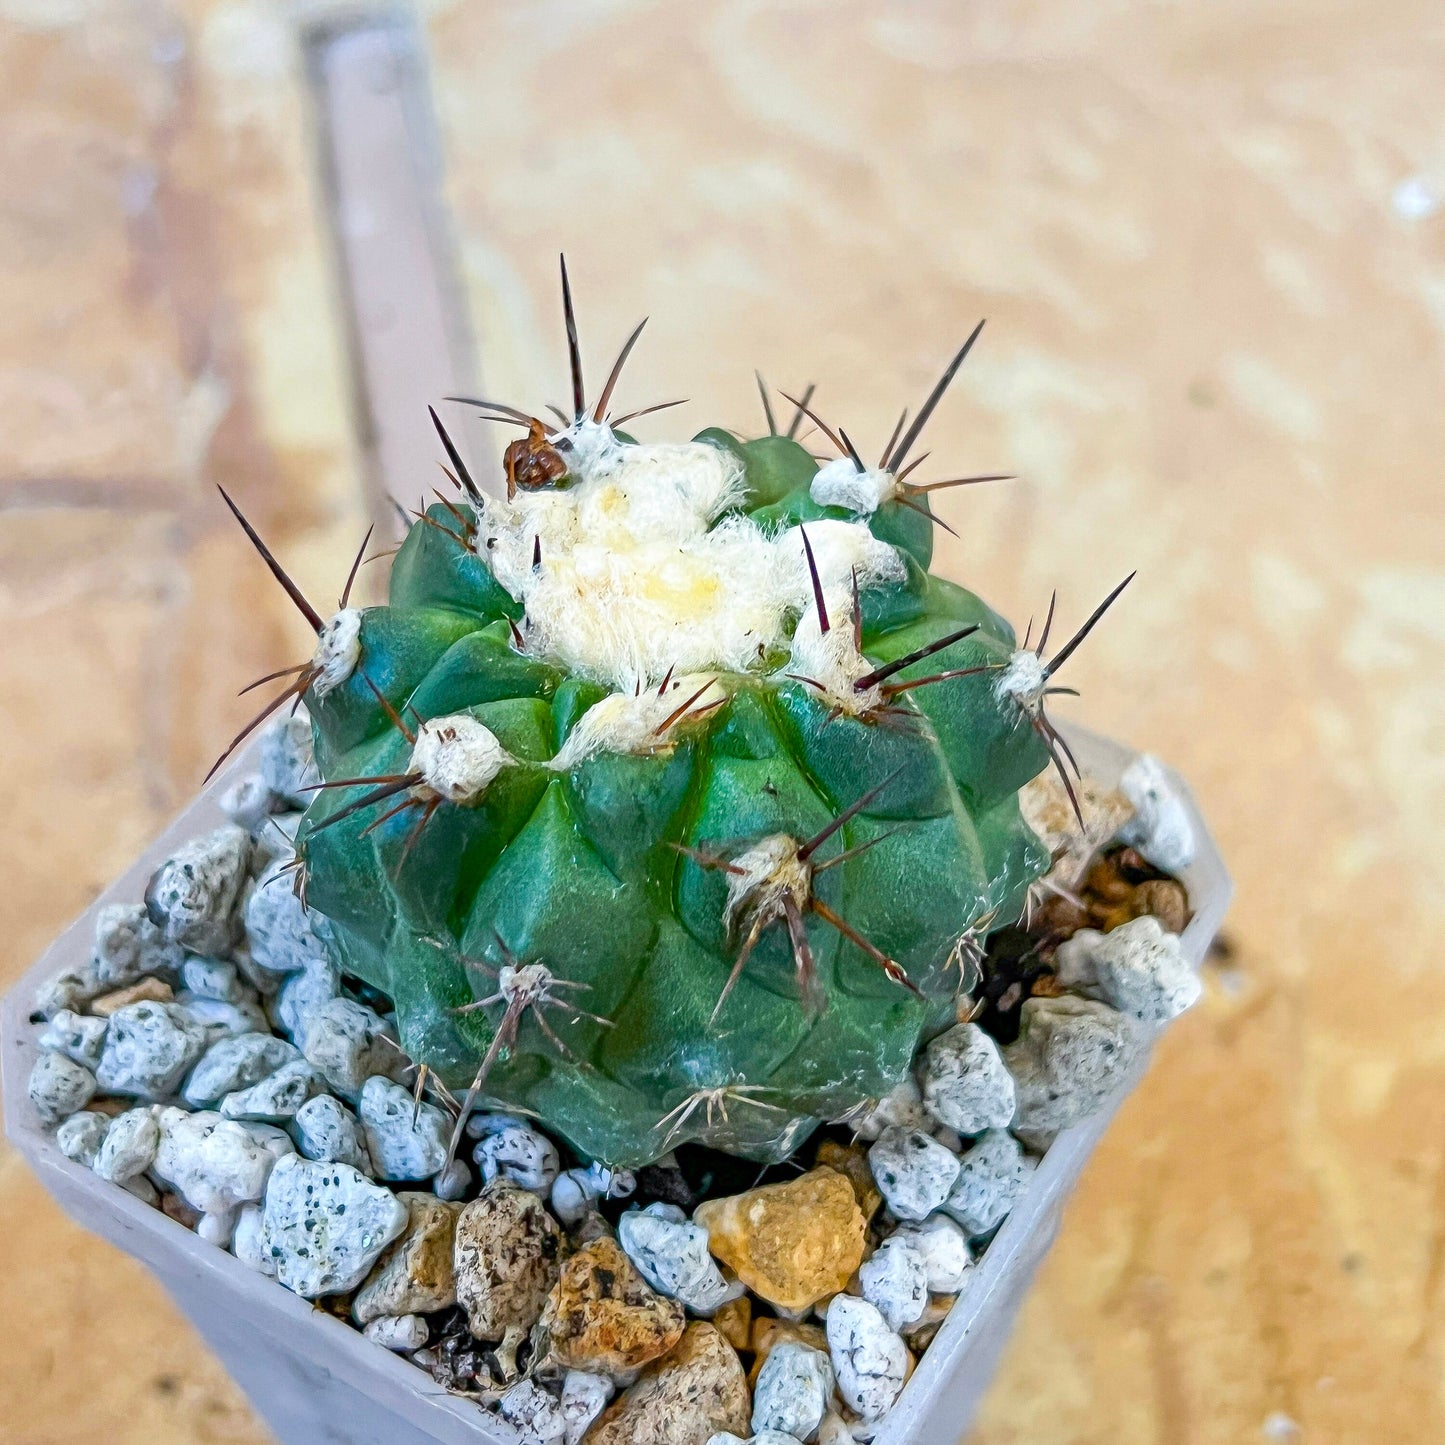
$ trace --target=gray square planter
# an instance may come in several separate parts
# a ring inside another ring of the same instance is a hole
[[[66,1159],[33,1113],[25,1090],[38,1032],[28,1020],[40,982],[89,958],[96,909],[109,902],[138,900],[152,871],[179,843],[222,822],[217,799],[228,780],[248,766],[244,756],[194,801],[141,857],[64,932],[4,999],[1,1043],[6,1133],[71,1218],[137,1258],[155,1274],[285,1445],[427,1445],[508,1445],[517,1438],[512,1430],[467,1400],[448,1394],[422,1371],[196,1236],[155,1209]],[[1028,1193],[1004,1224],[976,1268],[971,1286],[949,1315],[876,1439],[878,1445],[945,1445],[963,1436],[990,1380],[1035,1270],[1057,1233],[1062,1206],[1113,1113],[1112,1108],[1059,1136],[1034,1173]],[[1183,874],[1196,914],[1183,936],[1184,948],[1197,967],[1223,919],[1233,885],[1185,786],[1174,778],[1190,808],[1198,840],[1197,859]],[[1066,730],[1086,774],[1106,785],[1114,785],[1133,755],[1125,748],[1080,729]]]

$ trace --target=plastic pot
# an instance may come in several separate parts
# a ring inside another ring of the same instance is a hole
[[[4,999],[1,1045],[6,1133],[66,1212],[79,1224],[135,1257],[157,1276],[284,1445],[426,1445],[505,1445],[518,1439],[512,1429],[471,1402],[443,1391],[426,1373],[202,1240],[161,1212],[65,1158],[28,1103],[26,1086],[39,1032],[28,1020],[41,982],[88,959],[97,909],[108,903],[138,900],[152,871],[179,843],[220,824],[219,793],[249,765],[244,756],[192,802],[150,848],[63,933]],[[876,1438],[877,1445],[942,1445],[962,1438],[984,1394],[1037,1266],[1057,1234],[1063,1203],[1135,1076],[1109,1109],[1058,1136],[1033,1176],[1028,1192],[1003,1225],[974,1272],[972,1283],[939,1331]],[[1201,963],[1227,908],[1233,885],[1186,787],[1174,778],[1191,811],[1198,842],[1196,860],[1182,875],[1196,913],[1182,938],[1194,964]],[[1102,784],[1114,784],[1133,755],[1128,749],[1079,728],[1067,732],[1084,771]]]

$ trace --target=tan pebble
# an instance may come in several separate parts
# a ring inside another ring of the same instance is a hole
[[[749,1384],[754,1384],[764,1362],[774,1346],[784,1341],[795,1341],[827,1353],[828,1347],[826,1332],[823,1326],[771,1317],[753,1319],[750,1337],[750,1348],[756,1353],[749,1372]]]
[[[1157,918],[1166,932],[1182,933],[1190,918],[1187,896],[1182,885],[1172,879],[1147,881],[1137,886],[1132,902],[1136,916],[1151,915]]]
[[[1086,889],[1104,904],[1128,904],[1136,887],[1123,873],[1120,854],[1112,854],[1099,859],[1091,868],[1086,879]]]
[[[752,1300],[745,1295],[721,1305],[712,1315],[712,1323],[736,1350],[749,1349],[752,1319]]]
[[[903,1328],[902,1336],[912,1355],[920,1356],[929,1348],[941,1327],[942,1321],[934,1321],[926,1324],[920,1322]]]
[[[120,1008],[139,1002],[169,1003],[174,1000],[174,991],[170,984],[158,978],[147,976],[130,985],[101,996],[91,1003],[90,1012],[96,1016],[109,1017]]]
[[[1069,896],[1051,891],[1046,893],[1030,914],[1030,930],[1035,936],[1067,938],[1084,928],[1092,926],[1092,917],[1088,907]]]
[[[454,1253],[456,1226],[462,1206],[443,1202],[430,1193],[404,1191],[397,1196],[407,1206],[409,1218],[405,1233],[384,1252],[355,1297],[352,1312],[357,1323],[363,1326],[380,1317],[428,1313],[452,1307],[457,1301]]]
[[[1091,921],[1099,932],[1107,933],[1112,931],[1133,919],[1135,915],[1128,904],[1099,905],[1091,909]]]
[[[670,1351],[682,1336],[686,1322],[682,1305],[653,1291],[614,1239],[605,1236],[589,1242],[567,1260],[546,1303],[538,1329],[538,1355],[549,1364],[622,1378]]]
[[[466,1312],[473,1337],[487,1341],[500,1341],[509,1330],[529,1331],[540,1316],[558,1276],[562,1240],[560,1230],[537,1195],[500,1181],[488,1186],[481,1196],[463,1207],[456,1220],[453,1252],[456,1298]]]
[[[930,1298],[924,1314],[917,1320],[900,1331],[913,1356],[921,1356],[932,1342],[958,1297],[954,1295],[934,1294]]]
[[[171,1192],[162,1192],[160,1199],[160,1208],[165,1215],[188,1229],[194,1230],[202,1217],[200,1212],[194,1209],[179,1195]]]
[[[834,1169],[820,1166],[793,1180],[702,1203],[695,1212],[694,1221],[709,1231],[709,1249],[757,1295],[779,1309],[795,1312],[804,1310],[823,1295],[841,1288],[861,1262],[866,1225],[850,1180]]]
[[[570,1233],[569,1237],[573,1246],[579,1248],[600,1238],[617,1239],[616,1230],[612,1223],[598,1211],[594,1209],[589,1211]]]
[[[882,1197],[876,1186],[868,1161],[866,1149],[860,1145],[845,1145],[833,1140],[824,1140],[817,1150],[816,1165],[831,1168],[844,1175],[852,1186],[858,1204],[866,1223],[870,1222],[882,1202]]]
[[[733,1348],[717,1329],[705,1321],[690,1323],[673,1351],[647,1368],[634,1384],[615,1401],[587,1434],[587,1445],[703,1445],[712,1435],[724,1431],[745,1437],[750,1431],[751,1397],[741,1365]]]
[[[1066,888],[1073,886],[1100,846],[1107,844],[1134,815],[1134,806],[1120,790],[1103,788],[1085,778],[1074,785],[1071,796],[1053,770],[1041,773],[1018,793],[1023,818],[1050,850],[1056,861],[1051,877]],[[1075,808],[1075,798],[1083,817],[1082,829]]]

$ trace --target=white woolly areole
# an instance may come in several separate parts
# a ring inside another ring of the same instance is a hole
[[[498,973],[498,990],[503,1000],[509,1003],[520,1001],[525,1004],[548,998],[555,981],[554,975],[546,965],[538,963],[520,965],[503,964]]]
[[[509,502],[488,501],[477,546],[504,587],[525,605],[526,650],[555,659],[571,670],[627,690],[638,679],[657,681],[667,674],[755,671],[768,655],[786,644],[792,620],[811,604],[811,587],[798,527],[771,536],[745,515],[722,516],[744,497],[743,465],[734,453],[706,443],[634,445],[616,442],[608,428],[584,421],[568,429],[573,486],[520,493]],[[875,539],[862,522],[818,521],[806,526],[825,588],[848,591],[855,568],[861,588],[904,577],[904,564],[894,548]]]
[[[311,686],[317,697],[324,697],[351,677],[360,658],[360,643],[361,611],[354,608],[342,608],[321,628],[311,662],[314,674]]]
[[[791,659],[784,671],[817,685],[826,699],[848,716],[862,715],[881,705],[885,699],[878,684],[859,690],[854,684],[873,670],[873,665],[857,648],[854,640],[851,593],[836,592],[824,596],[831,627],[823,633],[816,607],[802,614],[793,635]]]
[[[553,437],[552,443],[567,459],[569,471],[575,478],[587,480],[613,462],[625,444],[619,441],[609,424],[594,422],[590,417],[584,416]]]
[[[550,766],[559,771],[565,771],[602,752],[639,755],[671,749],[676,731],[692,719],[717,707],[728,695],[715,678],[707,675],[688,674],[671,680],[665,692],[649,687],[640,693],[618,692],[598,701],[576,722]]]
[[[790,893],[800,907],[806,903],[811,894],[811,867],[798,857],[799,842],[785,834],[775,834],[764,838],[752,847],[729,860],[733,870],[727,874],[728,890],[724,916],[725,926],[734,931],[743,919],[761,916],[769,918],[781,915],[783,896]]]
[[[856,572],[860,591],[904,580],[906,573],[902,557],[896,548],[874,537],[866,524],[825,518],[780,532],[774,544],[788,560],[787,571],[793,583],[792,605],[802,611],[814,606],[812,584],[803,543],[804,531],[825,595],[842,594],[851,598],[852,578]]]
[[[1036,710],[1042,700],[1048,677],[1047,664],[1029,648],[1015,651],[995,684],[998,697],[1011,697],[1027,710]]]
[[[901,491],[893,472],[879,469],[859,470],[851,458],[844,455],[829,462],[815,473],[810,486],[811,499],[820,506],[838,507],[860,515],[871,515],[881,505],[896,498]]]
[[[422,724],[411,756],[410,771],[421,773],[424,786],[440,797],[454,803],[467,803],[479,797],[507,764],[515,761],[486,726],[468,714],[458,714],[430,719]]]

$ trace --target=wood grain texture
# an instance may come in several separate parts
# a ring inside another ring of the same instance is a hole
[[[488,389],[531,406],[566,390],[555,253],[568,250],[591,379],[599,379],[635,320],[652,313],[619,397],[624,406],[691,395],[693,406],[644,429],[659,438],[716,420],[755,429],[754,365],[781,387],[817,380],[822,413],[874,450],[981,314],[990,326],[929,432],[931,477],[999,468],[1020,481],[948,496],[944,567],[1015,617],[1041,614],[1054,585],[1069,623],[1135,565],[1140,579],[1070,666],[1078,716],[1160,753],[1193,779],[1239,882],[1232,957],[1166,1043],[1084,1180],[974,1436],[979,1445],[1440,1439],[1445,1433],[1440,1327],[1445,1266],[1445,866],[1436,833],[1445,802],[1445,515],[1438,476],[1445,449],[1445,212],[1394,202],[1402,181],[1445,195],[1438,84],[1445,48],[1439,9],[1416,0],[1165,7],[1120,3],[559,3],[426,3],[455,226]],[[310,589],[325,597],[357,536],[340,358],[291,39],[271,6],[67,4],[70,22],[35,24],[36,5],[0,0],[0,108],[25,142],[0,178],[0,286],[10,319],[0,333],[0,625],[6,638],[2,968],[14,974],[181,799],[239,718],[238,680],[286,662],[303,639],[203,494],[232,479]],[[0,1392],[7,1441],[262,1441],[261,1430],[152,1287],[119,1257],[69,1229],[10,1156],[0,1164],[0,1268],[11,1313]]]

